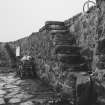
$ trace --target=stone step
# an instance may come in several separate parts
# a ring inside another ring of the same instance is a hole
[[[77,44],[75,43],[77,42],[72,40],[72,42],[70,41],[53,41],[53,45],[59,46],[57,45],[62,46],[64,46],[62,45],[67,46]]]
[[[78,71],[77,72],[81,71],[85,72],[89,71],[89,68],[86,62],[79,64],[68,64],[64,63],[62,66],[62,68],[65,72],[65,70],[72,72],[73,71],[74,72]]]
[[[61,34],[63,33],[58,33],[54,35],[56,39],[72,39],[76,37],[70,33]]]
[[[46,28],[49,30],[67,30],[67,27],[58,25],[46,25]]]
[[[56,34],[60,33],[64,34],[68,32],[68,30],[50,30],[49,33],[52,34]]]
[[[64,42],[62,41],[69,42],[75,42],[76,44],[76,38],[72,35],[68,34],[64,35],[66,34],[60,35],[62,34],[57,34],[53,37],[53,41],[54,41],[58,42],[56,41],[60,42]]]
[[[57,25],[64,26],[65,25],[64,22],[58,21],[47,21],[46,20],[45,25]]]
[[[68,45],[57,45],[54,50],[54,51],[57,55],[58,53],[61,54],[79,54],[81,48],[73,45],[74,46]]]
[[[71,40],[75,41],[77,40],[73,37],[71,36],[67,37],[69,36],[60,36],[60,37],[56,35],[57,36],[54,36],[53,40],[58,41],[73,41]]]
[[[58,54],[58,60],[65,63],[70,64],[80,64],[84,62],[85,62],[85,58],[79,55],[74,55],[76,54],[71,55],[63,54]]]

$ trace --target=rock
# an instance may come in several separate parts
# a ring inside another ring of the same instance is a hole
[[[0,80],[0,88],[4,88],[2,87],[5,86],[5,83],[2,83]]]
[[[10,85],[6,85],[6,88],[17,88],[19,86],[8,84]]]
[[[21,102],[21,99],[19,98],[11,98],[9,101],[9,103],[17,103]]]
[[[5,96],[7,98],[13,97],[15,95],[19,93],[19,91],[14,91],[10,93]]]
[[[17,81],[13,83],[13,84],[17,85],[21,83],[23,81],[21,80],[17,80]]]
[[[6,104],[5,103],[5,102],[3,98],[0,98],[0,105]]]
[[[24,98],[24,94],[20,93],[21,94],[17,94],[13,97],[15,98],[18,98],[23,99]]]
[[[9,94],[10,93],[15,92],[20,92],[20,87],[16,88],[12,88],[8,89]]]
[[[34,105],[34,103],[30,101],[26,101],[28,102],[21,103],[20,105]]]
[[[16,98],[18,98],[24,100],[26,100],[32,97],[33,95],[26,94],[23,92],[24,93],[17,94],[13,97]]]
[[[2,94],[0,94],[0,98],[4,97],[4,95]]]
[[[0,90],[0,95],[6,94],[6,91],[2,90]]]

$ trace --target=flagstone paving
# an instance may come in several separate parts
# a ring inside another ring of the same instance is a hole
[[[0,105],[37,105],[34,103],[39,101],[40,102],[43,100],[40,98],[39,97],[43,97],[43,95],[41,96],[41,92],[44,92],[44,94],[48,92],[52,92],[52,90],[48,86],[44,85],[43,84],[40,80],[36,79],[37,80],[27,79],[21,80],[20,78],[15,76],[15,73],[0,73]]]

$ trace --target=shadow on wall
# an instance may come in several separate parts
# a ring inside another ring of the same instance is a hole
[[[13,50],[7,42],[4,46],[4,47],[6,51],[10,61],[10,65],[11,67],[15,67],[16,65],[16,56],[14,52],[13,51]]]

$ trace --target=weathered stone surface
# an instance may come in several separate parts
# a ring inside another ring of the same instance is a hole
[[[105,39],[100,39],[102,40],[98,41],[97,51],[98,52],[96,53],[103,54],[105,53],[105,48],[104,47],[105,43]]]
[[[60,39],[71,40],[75,38],[74,34],[73,36],[72,33],[66,32],[68,33],[62,34],[56,33],[54,36],[55,39]]]
[[[13,97],[20,92],[18,91],[14,92],[13,90],[12,92],[6,95],[5,98],[9,98]]]
[[[37,74],[41,77],[43,74],[45,78],[49,79],[47,74],[50,70],[55,73],[55,77],[57,82],[56,85],[56,87],[61,80],[62,80],[63,84],[66,80],[69,81],[69,77],[68,79],[66,75],[65,77],[66,79],[63,78],[63,74],[67,74],[70,72],[66,71],[66,70],[71,69],[69,64],[69,67],[63,66],[65,67],[65,72],[60,71],[64,68],[60,65],[64,65],[58,60],[56,55],[56,57],[52,55],[52,50],[56,45],[56,43],[61,44],[65,43],[68,44],[68,40],[67,43],[65,41],[71,34],[75,36],[76,40],[76,44],[77,44],[83,48],[87,48],[87,50],[83,50],[80,54],[82,55],[82,54],[86,56],[87,58],[90,57],[89,59],[92,61],[89,61],[92,69],[94,72],[96,69],[96,57],[97,43],[98,45],[97,41],[104,36],[105,30],[104,28],[105,24],[105,2],[104,0],[100,0],[99,7],[101,8],[93,7],[89,12],[84,14],[80,14],[64,22],[48,22],[45,24],[50,24],[64,25],[68,27],[68,29],[66,30],[52,30],[52,32],[43,32],[35,33],[28,37],[17,41],[15,42],[11,42],[10,44],[14,49],[17,45],[21,45],[22,51],[22,55],[27,54],[32,55],[35,59],[35,60],[37,67]],[[104,53],[104,43],[102,46],[102,43],[100,48],[99,46],[99,49],[100,53]],[[53,44],[53,38],[49,38],[51,37],[51,34],[55,35],[56,41],[54,46]],[[81,68],[80,64],[79,66],[74,65],[74,68],[80,69]],[[47,70],[45,67],[46,63],[49,67],[49,68],[48,72],[45,70]],[[55,70],[54,65],[55,67],[55,63],[57,63],[57,69],[58,70],[54,71]],[[50,81],[50,83],[55,84],[55,82]],[[79,63],[79,59],[76,58],[76,59]],[[98,64],[102,63],[99,60]],[[101,71],[104,68],[100,68]],[[65,58],[68,60],[68,57]],[[86,65],[83,67],[87,67]],[[65,62],[67,61],[62,60]],[[102,65],[104,62],[103,60]],[[64,40],[64,41],[61,40],[65,39]],[[69,61],[71,59],[70,57]],[[66,35],[67,34],[69,35]],[[70,37],[71,39],[71,36]],[[90,53],[91,52],[93,53]],[[75,65],[75,62],[74,63]]]
[[[4,105],[5,103],[5,102],[3,98],[0,98],[0,105]]]
[[[33,105],[35,104],[30,101],[26,101],[28,102],[21,103],[20,105]]]
[[[71,55],[63,54],[62,55],[60,54],[58,55],[58,59],[62,62],[69,64],[75,64],[73,65],[77,64],[81,64],[85,62],[85,58],[80,56],[81,55],[76,55],[75,53]]]
[[[46,25],[46,28],[49,30],[66,30],[67,28],[67,27],[60,25]]]
[[[17,86],[16,85],[8,84],[10,85],[6,85],[6,88],[17,88]]]
[[[64,22],[58,21],[47,21],[46,20],[45,25],[57,25],[64,26]]]
[[[56,95],[53,90],[52,87],[49,86],[43,83],[40,80],[36,79],[36,81],[34,80],[29,79],[25,80],[21,80],[21,82],[18,82],[17,86],[15,83],[14,85],[14,81],[20,81],[20,79],[19,78],[15,78],[15,74],[14,76],[15,73],[11,73],[5,74],[1,73],[0,76],[0,83],[2,83],[3,81],[4,85],[0,88],[0,105],[18,104],[19,105],[19,104],[28,105],[33,105],[35,104],[31,104],[38,99],[40,100],[44,100],[43,101],[41,104],[43,104],[43,102],[47,100],[49,99],[47,98],[54,96],[52,95]],[[7,82],[8,81],[10,82]]]
[[[59,41],[55,41],[53,42],[54,46],[61,45],[72,45],[76,43],[72,41],[73,42],[67,41],[61,41],[63,42]]]
[[[54,36],[53,41],[58,42],[56,41],[61,42],[63,42],[61,43],[66,42],[71,43],[71,45],[75,44],[74,45],[76,44],[76,39],[71,37],[66,38],[62,37],[63,38],[55,37]]]
[[[6,94],[6,91],[2,90],[0,90],[0,92],[1,96],[2,94]]]
[[[59,35],[59,33],[64,34],[68,32],[68,30],[52,30],[51,29],[50,34],[54,34],[58,33]]]
[[[21,102],[21,99],[19,98],[11,98],[9,101],[9,103],[17,103]]]
[[[58,54],[79,54],[80,52],[80,50],[81,48],[77,46],[65,45],[59,45],[55,47],[55,53]]]

